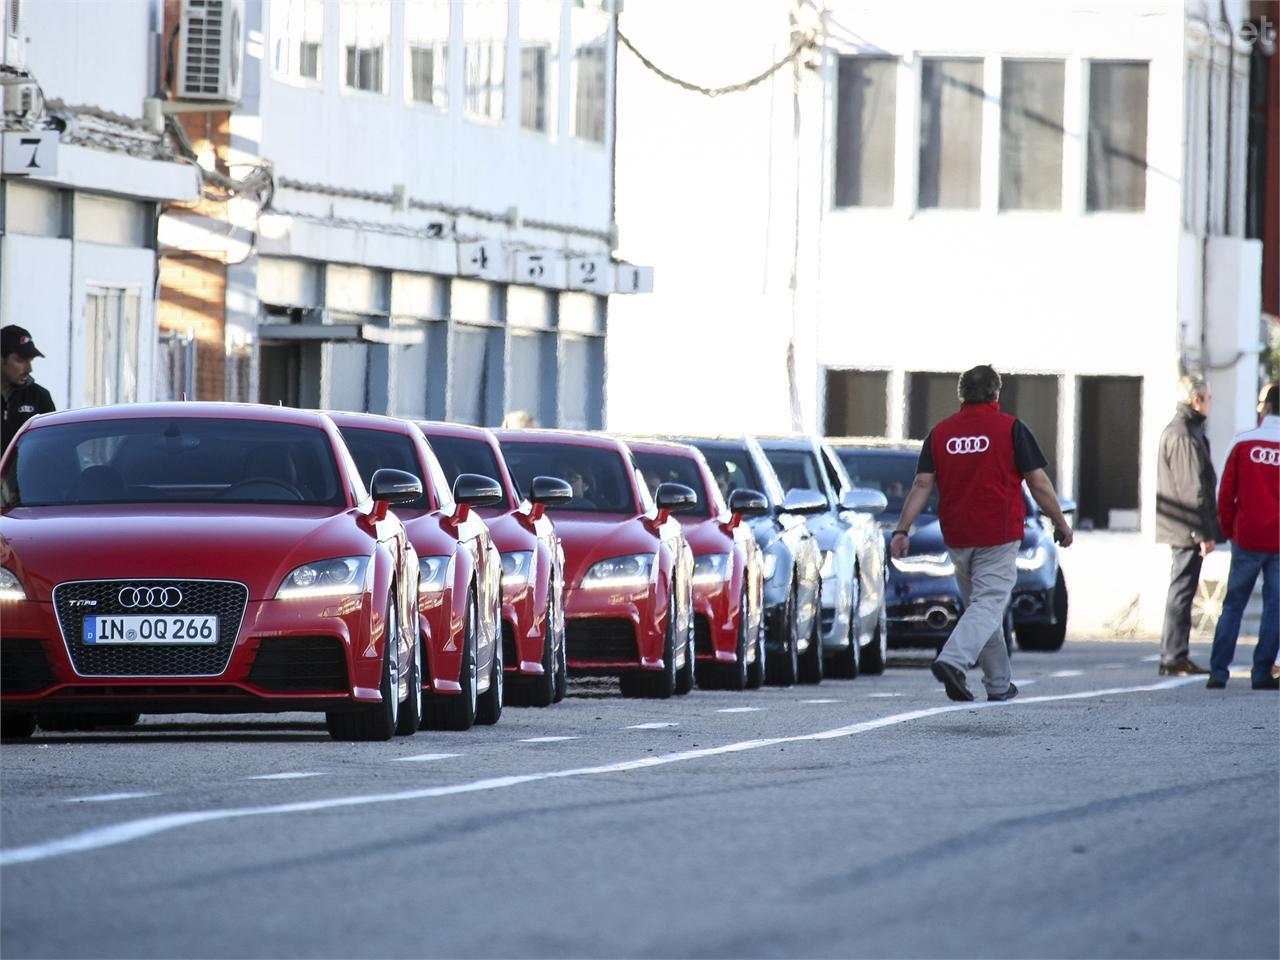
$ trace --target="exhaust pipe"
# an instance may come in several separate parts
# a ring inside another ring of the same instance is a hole
[[[932,606],[926,612],[925,617],[925,621],[928,626],[933,629],[938,630],[944,629],[953,623],[958,618],[948,609],[941,606]]]
[[[1036,597],[1029,595],[1022,595],[1015,599],[1013,603],[1013,607],[1014,611],[1020,614],[1033,614],[1039,612],[1041,605],[1040,601]]]

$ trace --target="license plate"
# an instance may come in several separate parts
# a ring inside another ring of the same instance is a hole
[[[218,617],[201,615],[174,615],[152,616],[127,615],[123,616],[85,616],[83,631],[83,642],[90,645],[109,644],[215,644],[218,639]]]

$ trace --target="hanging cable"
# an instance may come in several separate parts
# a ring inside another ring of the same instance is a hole
[[[745,91],[763,82],[807,51],[819,49],[816,37],[810,34],[797,35],[793,40],[791,47],[785,56],[760,73],[743,82],[717,87],[708,87],[684,80],[664,70],[638,50],[629,38],[619,28],[617,32],[618,40],[639,59],[645,67],[667,81],[686,90],[712,98],[728,94]]]

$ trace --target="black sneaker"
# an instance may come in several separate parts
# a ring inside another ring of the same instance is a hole
[[[931,666],[932,673],[944,686],[948,697],[954,701],[965,702],[974,700],[974,696],[967,686],[965,673],[954,666],[936,659]]]
[[[1206,689],[1225,689],[1226,685],[1226,681],[1211,677],[1206,681]]]
[[[1005,691],[1000,694],[994,694],[988,693],[987,698],[988,701],[1009,701],[1013,699],[1017,696],[1019,691],[1015,684],[1011,681]]]
[[[1280,678],[1273,677],[1260,681],[1252,681],[1252,689],[1257,690],[1280,690]]]

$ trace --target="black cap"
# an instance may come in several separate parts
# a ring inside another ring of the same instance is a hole
[[[46,356],[36,348],[28,330],[13,324],[0,328],[0,356],[6,357],[12,353],[17,353],[25,359],[30,359]]]

